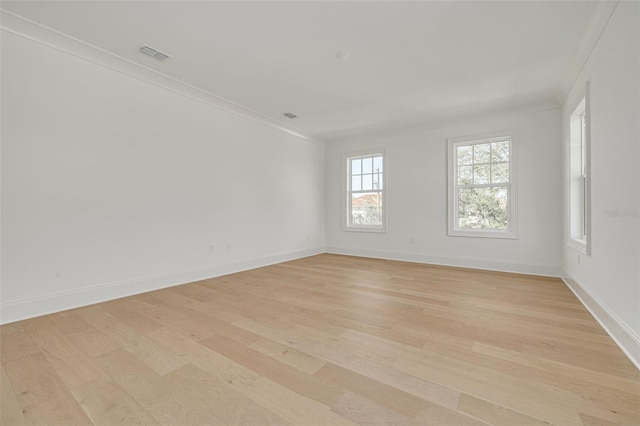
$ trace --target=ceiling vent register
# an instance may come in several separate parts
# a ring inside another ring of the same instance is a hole
[[[170,56],[151,47],[145,44],[143,44],[139,49],[140,53],[151,57],[155,59],[160,62],[163,62],[170,58]]]

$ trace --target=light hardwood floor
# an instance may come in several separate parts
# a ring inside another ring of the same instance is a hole
[[[562,282],[556,279],[331,255],[321,255],[1,326],[2,424],[116,424],[251,424],[332,425],[355,424],[432,425],[640,425],[640,374]]]

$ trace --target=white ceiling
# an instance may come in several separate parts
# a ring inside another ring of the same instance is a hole
[[[423,122],[473,110],[558,105],[564,96],[563,79],[575,56],[595,3],[591,1],[472,2],[268,2],[187,2],[145,1],[93,2],[89,1],[57,2],[2,1],[2,8],[130,60],[232,101],[309,135],[324,139]],[[137,52],[142,42],[173,56],[162,64]],[[350,52],[349,60],[338,60],[335,54],[340,51]],[[291,121],[281,115],[290,110],[300,117]]]

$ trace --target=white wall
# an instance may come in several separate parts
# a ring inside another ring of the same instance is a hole
[[[561,200],[561,157],[560,110],[552,109],[535,113],[506,114],[454,120],[446,123],[332,142],[326,148],[326,240],[328,252],[355,254],[378,257],[558,276],[560,272],[562,211]],[[517,145],[519,233],[518,240],[458,237],[447,237],[447,138],[499,132],[515,130],[515,141]],[[344,158],[346,153],[385,146],[387,152],[387,233],[346,232],[342,230],[343,203],[345,196]],[[410,243],[410,236],[415,236],[415,244]]]
[[[584,83],[590,80],[591,98],[591,166],[592,256],[581,256],[578,264],[578,253],[563,243],[564,267],[568,283],[640,367],[640,219],[637,212],[640,207],[640,14],[640,4],[636,2],[620,2],[582,72],[577,79],[563,106],[564,183],[568,190],[568,175],[569,118],[584,92]],[[610,211],[623,212],[619,215],[611,215]]]
[[[324,147],[38,43],[2,31],[2,323],[54,311],[320,252],[324,246]],[[214,242],[215,253],[209,253],[209,243]],[[226,251],[226,242],[232,242],[232,251]]]

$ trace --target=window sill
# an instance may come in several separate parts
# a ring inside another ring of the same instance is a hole
[[[376,228],[370,227],[372,228],[362,227],[343,227],[343,231],[348,232],[354,232],[375,233],[386,233],[386,229],[384,228]]]
[[[506,239],[518,239],[518,235],[514,232],[508,231],[479,230],[451,230],[448,232],[448,236],[453,237],[462,237],[483,238]]]
[[[582,254],[588,255],[587,245],[586,240],[572,239],[568,241],[567,245],[571,248]]]

